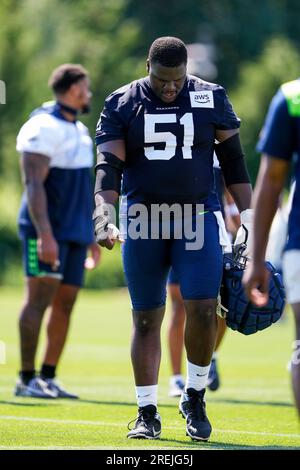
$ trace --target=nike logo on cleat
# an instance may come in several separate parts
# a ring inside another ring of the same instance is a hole
[[[155,431],[154,426],[152,430],[154,437],[155,437],[159,436],[161,432],[162,431]]]

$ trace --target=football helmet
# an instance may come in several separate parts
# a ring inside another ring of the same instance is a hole
[[[269,282],[269,299],[267,304],[263,307],[258,307],[252,303],[246,296],[242,282],[243,274],[247,264],[248,258],[243,255],[244,245],[241,245],[238,251],[224,256],[224,266],[218,313],[225,319],[227,326],[246,335],[252,334],[269,327],[281,317],[285,304],[285,292],[281,275],[276,270],[270,262],[265,262],[265,266],[270,273]]]

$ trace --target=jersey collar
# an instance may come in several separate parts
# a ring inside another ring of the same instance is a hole
[[[53,109],[52,114],[53,115],[58,118],[67,122],[72,123],[76,123],[76,119],[78,112],[78,110],[75,110],[75,109],[61,103],[57,102],[56,102]],[[74,116],[74,120],[72,121],[69,120],[65,118],[65,117],[62,113],[63,110],[66,111]]]

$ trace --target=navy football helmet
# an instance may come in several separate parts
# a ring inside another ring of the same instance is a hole
[[[242,278],[248,259],[242,255],[243,248],[242,246],[238,252],[224,256],[224,267],[222,283],[220,294],[221,300],[221,316],[225,319],[227,326],[246,335],[252,334],[269,327],[281,317],[285,304],[285,293],[281,275],[276,270],[272,264],[268,262],[265,263],[266,267],[270,273],[269,288],[269,299],[267,304],[263,307],[258,307],[251,303],[246,296],[242,283]]]

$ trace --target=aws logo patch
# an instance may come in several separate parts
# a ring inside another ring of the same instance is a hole
[[[189,92],[190,97],[191,107],[213,108],[214,108],[214,103],[213,92],[210,90],[203,90],[205,91]]]

